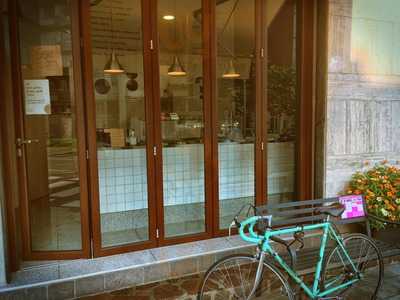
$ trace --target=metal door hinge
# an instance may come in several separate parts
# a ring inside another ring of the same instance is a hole
[[[260,51],[260,57],[263,58],[264,58],[264,48],[261,48]]]
[[[153,148],[153,155],[156,156],[157,154],[157,148],[155,145]]]
[[[261,149],[263,152],[264,148],[264,142],[261,142]]]
[[[154,50],[154,47],[153,40],[150,40],[150,50]]]
[[[156,237],[158,240],[160,236],[159,233],[159,229],[156,229]]]
[[[86,159],[89,160],[89,150],[86,150]]]

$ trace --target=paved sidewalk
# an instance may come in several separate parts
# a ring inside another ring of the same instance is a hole
[[[136,287],[126,289],[116,292],[89,297],[83,298],[80,299],[89,300],[162,300],[195,300],[198,286],[201,279],[201,275],[195,275],[187,277]],[[385,275],[382,289],[379,294],[379,300],[400,300],[400,264],[393,264],[391,265],[385,266]]]

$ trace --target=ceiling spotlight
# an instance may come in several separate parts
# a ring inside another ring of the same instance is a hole
[[[175,19],[175,16],[173,15],[164,15],[162,18],[165,20],[170,21]]]

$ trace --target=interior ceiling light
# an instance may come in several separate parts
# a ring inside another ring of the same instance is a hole
[[[173,61],[171,65],[168,69],[168,75],[173,76],[184,76],[187,74],[178,58],[177,54],[176,56],[175,54]]]
[[[227,69],[223,74],[222,77],[225,78],[236,78],[240,77],[240,73],[238,73],[235,69],[233,62],[231,59]]]
[[[113,48],[112,49],[111,54],[105,65],[103,70],[105,74],[117,75],[120,74],[125,73],[125,69],[121,66]],[[111,45],[113,44],[114,40],[113,18],[113,8],[111,5],[110,11],[111,39]]]
[[[113,49],[109,59],[106,64],[104,68],[104,73],[114,75],[121,74],[125,73],[125,71],[121,65],[114,51]]]
[[[163,19],[168,21],[175,20],[175,16],[173,15],[165,15],[162,17]]]

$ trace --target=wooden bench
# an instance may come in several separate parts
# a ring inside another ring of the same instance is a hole
[[[257,214],[262,215],[273,215],[272,224],[272,228],[285,227],[293,225],[315,223],[321,222],[326,219],[326,215],[322,213],[318,213],[318,207],[322,207],[330,204],[339,202],[339,197],[304,201],[299,201],[274,204],[268,204],[257,208]],[[285,255],[288,262],[292,262],[295,269],[301,274],[307,274],[313,272],[318,258],[319,247],[310,247],[306,244],[304,248],[298,251],[290,250],[287,240],[285,246],[289,254]],[[336,226],[337,225],[340,231],[346,226],[354,224],[359,225],[362,232],[373,238],[371,233],[370,220],[366,213],[366,216],[346,219],[338,219],[330,218]],[[374,240],[381,251],[384,258],[400,255],[400,248],[395,245],[386,243],[379,240]],[[366,212],[365,202],[364,204],[364,212]],[[305,243],[307,243],[307,237],[305,237]],[[280,244],[285,243],[281,239]]]

